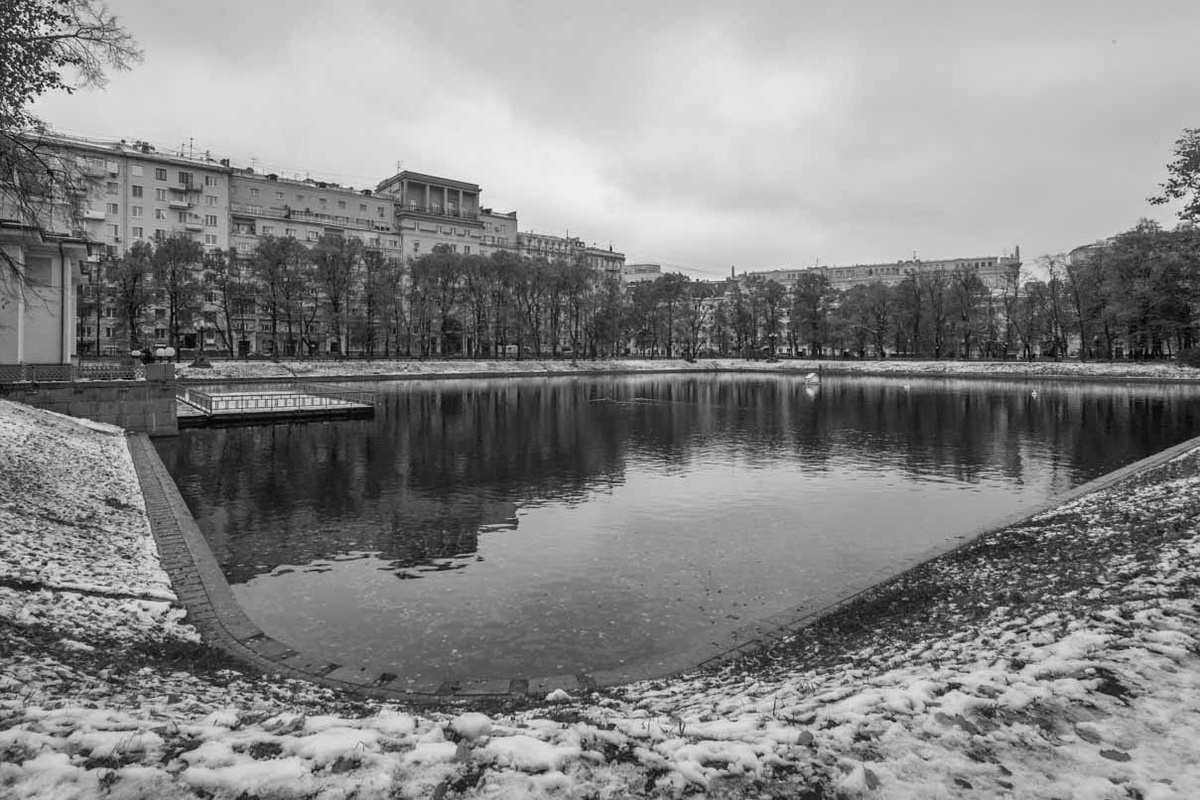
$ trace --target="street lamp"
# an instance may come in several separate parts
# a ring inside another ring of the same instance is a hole
[[[212,324],[202,318],[194,321],[193,328],[195,329],[198,341],[198,352],[196,357],[191,364],[192,367],[210,367],[211,365],[204,356],[204,339],[206,330],[212,327]]]

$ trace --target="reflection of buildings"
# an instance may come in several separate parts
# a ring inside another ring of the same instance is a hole
[[[797,491],[802,490],[802,475],[850,466],[911,478],[973,483],[998,477],[1016,483],[1043,479],[1056,489],[1068,488],[1184,438],[1195,424],[1194,387],[1071,386],[1032,397],[1027,386],[987,381],[913,381],[908,391],[896,380],[827,381],[815,389],[787,376],[688,375],[596,379],[490,380],[413,384],[386,395],[374,421],[200,430],[155,442],[232,581],[245,581],[283,564],[302,565],[353,552],[369,552],[409,574],[451,558],[465,564],[488,538],[515,528],[517,509],[540,504],[576,504],[625,481],[631,461],[660,474],[683,474],[698,459],[731,459],[741,468],[797,468]]]

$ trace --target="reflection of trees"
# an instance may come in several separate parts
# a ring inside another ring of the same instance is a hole
[[[654,469],[683,469],[701,457],[742,469],[797,463],[806,471],[824,469],[834,460],[915,477],[974,482],[986,474],[1024,481],[1031,452],[1048,465],[1062,489],[1169,445],[1197,431],[1192,389],[1110,385],[1049,386],[996,381],[855,379],[828,380],[817,389],[787,376],[662,376],[415,382],[380,391],[376,419],[190,431],[158,446],[232,581],[242,581],[282,564],[304,564],[353,552],[371,552],[392,563],[398,572],[477,553],[480,531],[515,527],[517,507],[549,502],[579,503],[597,488],[622,482],[631,458]]]

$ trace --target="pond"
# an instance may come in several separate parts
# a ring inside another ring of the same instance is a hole
[[[1194,386],[835,377],[810,387],[799,376],[726,374],[445,380],[373,384],[379,404],[374,419],[189,430],[155,442],[248,616],[268,634],[311,655],[396,673],[411,681],[526,677],[620,670],[721,641],[755,620],[796,606],[831,603],[875,575],[958,535],[991,523],[1199,433]]]

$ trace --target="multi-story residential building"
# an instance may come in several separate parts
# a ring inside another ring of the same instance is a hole
[[[446,245],[454,252],[465,254],[480,253],[484,234],[484,225],[480,218],[480,187],[476,184],[408,171],[402,171],[378,183],[376,194],[392,197],[394,204],[394,218],[405,256],[413,258],[432,252],[436,245]]]
[[[370,190],[358,190],[335,183],[310,179],[290,180],[275,174],[262,174],[251,168],[233,170],[230,183],[231,248],[246,259],[265,237],[291,237],[308,246],[314,245],[322,236],[333,235],[357,241],[387,259],[401,260],[403,256],[400,235],[395,223],[393,198]],[[274,341],[284,337],[258,309],[245,308],[229,323],[238,354],[294,354],[299,346],[295,340]]]
[[[661,265],[657,264],[644,263],[624,265],[621,275],[622,279],[625,284],[634,284],[646,282],[652,282],[662,275]]]
[[[144,142],[107,142],[57,135],[44,135],[38,140],[60,152],[72,154],[85,177],[89,179],[90,189],[83,208],[84,232],[90,239],[108,244],[108,254],[113,257],[122,256],[136,241],[149,241],[181,233],[199,242],[208,250],[229,247],[229,165],[206,157],[197,158],[179,153],[165,153]]]
[[[205,252],[229,247],[229,178],[231,171],[227,162],[176,152],[163,152],[142,141],[107,142],[57,134],[43,134],[35,138],[36,144],[73,161],[85,188],[78,228],[72,234],[102,246],[92,248],[94,254],[84,265],[80,290],[88,299],[89,313],[76,324],[79,354],[125,355],[130,335],[118,324],[111,302],[106,302],[102,276],[106,262],[123,256],[137,241],[153,242],[179,233],[201,244]],[[152,306],[142,337],[165,342],[167,335],[165,309]],[[180,344],[194,348],[196,334],[189,330]]]
[[[593,246],[584,248],[582,254],[583,263],[592,269],[606,277],[621,280],[625,263],[625,254],[613,251],[611,244],[607,250]]]
[[[614,251],[611,246],[607,249],[587,245],[582,238],[568,236],[562,237],[550,234],[542,234],[529,231],[518,234],[518,246],[521,255],[532,258],[544,258],[550,261],[580,261],[601,274],[620,279],[625,263],[625,255]]]
[[[967,257],[933,260],[910,259],[889,263],[860,264],[847,266],[821,266],[799,269],[781,269],[753,273],[775,281],[791,289],[802,274],[814,271],[824,274],[835,289],[844,290],[860,284],[882,283],[888,286],[898,284],[910,275],[966,270],[975,272],[990,291],[997,292],[1016,285],[1021,264],[1019,246],[1012,255]]]
[[[230,186],[231,244],[240,253],[249,253],[264,236],[291,237],[311,245],[324,235],[335,235],[357,240],[367,247],[379,249],[386,257],[401,258],[400,236],[395,224],[392,198],[372,191],[343,187],[338,184],[308,179],[302,181],[284,179],[275,174],[260,174],[251,169],[238,169],[232,173]]]
[[[480,219],[483,225],[483,238],[480,244],[480,253],[484,255],[490,255],[495,252],[506,251],[514,253],[518,253],[518,224],[516,211],[504,213],[496,212],[489,208],[482,208],[480,215]]]

